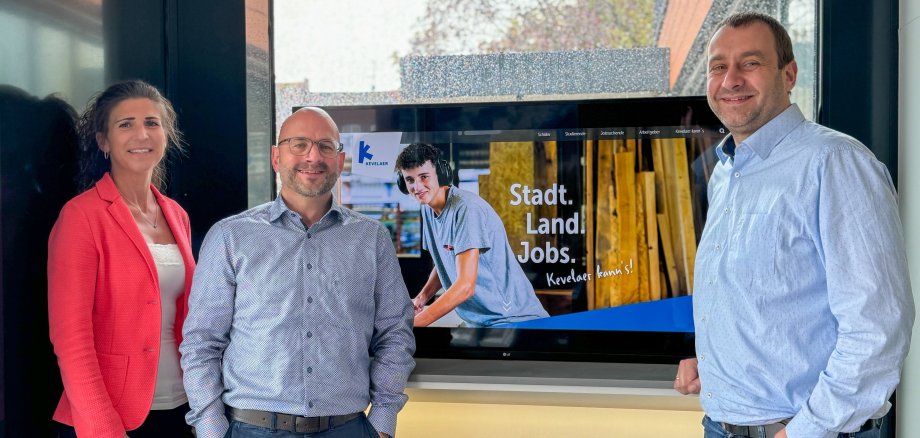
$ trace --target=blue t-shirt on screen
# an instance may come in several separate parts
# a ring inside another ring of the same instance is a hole
[[[479,249],[480,254],[474,295],[456,308],[456,313],[468,324],[474,326],[486,326],[548,317],[547,313],[538,300],[531,284],[516,259],[509,242],[501,219],[490,205],[476,194],[451,186],[448,191],[446,204],[440,215],[435,215],[433,209],[424,204],[421,209],[424,221],[423,234],[423,248],[431,253],[441,284],[446,291],[457,278],[456,255],[470,249]]]

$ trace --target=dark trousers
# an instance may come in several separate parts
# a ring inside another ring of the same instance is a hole
[[[193,438],[192,429],[185,421],[185,415],[189,410],[189,406],[187,403],[171,410],[151,410],[144,422],[139,428],[127,432],[131,438],[160,438],[165,437],[188,438]],[[76,438],[77,436],[74,428],[68,425],[58,424],[58,438]]]

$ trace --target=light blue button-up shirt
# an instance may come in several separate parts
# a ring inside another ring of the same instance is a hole
[[[339,415],[363,411],[371,404],[369,419],[377,430],[394,436],[397,413],[405,403],[404,386],[414,366],[413,311],[388,231],[380,222],[334,204],[331,210],[319,221],[306,230],[298,214],[288,209],[280,196],[276,200],[216,223],[205,237],[193,282],[188,316],[184,324],[181,362],[191,410],[186,419],[195,427],[199,438],[223,437],[228,425],[224,406],[308,416]]]
[[[897,384],[915,316],[896,194],[886,168],[858,140],[806,120],[794,104],[739,145],[730,136],[716,149],[719,158],[708,185],[709,206],[706,225],[699,245],[694,282],[694,317],[703,409],[713,420],[741,425],[757,425],[792,418],[786,429],[789,437],[831,437],[858,429],[867,419],[883,416],[890,407],[887,401]]]

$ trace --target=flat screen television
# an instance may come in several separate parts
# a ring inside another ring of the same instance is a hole
[[[707,208],[706,183],[716,158],[713,148],[727,133],[701,96],[603,100],[355,106],[326,108],[339,126],[347,155],[338,193],[340,203],[382,221],[390,230],[410,296],[418,294],[432,270],[432,257],[423,247],[424,218],[419,201],[401,192],[396,185],[395,158],[406,145],[421,142],[436,146],[452,168],[450,184],[481,197],[499,216],[512,251],[538,301],[549,316],[483,326],[454,312],[427,327],[416,327],[417,357],[671,363],[693,355],[692,287],[694,259]]]

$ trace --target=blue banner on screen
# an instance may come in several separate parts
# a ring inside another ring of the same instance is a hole
[[[694,332],[694,326],[692,316],[692,298],[688,296],[581,312],[495,326],[503,328],[542,329],[635,331],[668,332]]]

